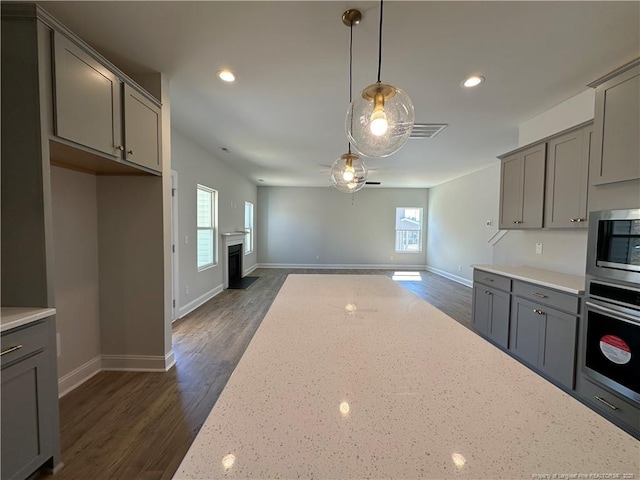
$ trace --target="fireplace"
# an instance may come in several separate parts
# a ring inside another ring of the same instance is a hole
[[[243,245],[241,244],[234,245],[228,246],[228,259],[227,263],[228,267],[228,286],[238,281],[242,278],[242,253]]]

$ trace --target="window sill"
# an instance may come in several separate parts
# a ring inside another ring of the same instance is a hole
[[[217,266],[219,264],[215,263],[214,263],[200,267],[197,268],[198,273],[212,268]]]

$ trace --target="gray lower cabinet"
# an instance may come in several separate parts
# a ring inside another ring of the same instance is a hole
[[[57,381],[52,366],[56,359],[52,354],[50,319],[3,333],[2,337],[1,404],[1,480],[24,480],[46,464],[52,467],[59,455],[57,429]]]
[[[552,379],[569,389],[574,389],[577,348],[577,316],[554,309],[546,305],[514,296],[511,315],[511,327],[509,349],[516,357],[545,374]]]
[[[506,349],[508,347],[509,333],[510,300],[511,280],[502,276],[474,269],[473,300],[473,310],[472,321],[475,330],[490,339],[495,343]]]
[[[497,344],[506,349],[508,345],[509,321],[510,294],[481,284],[476,284],[473,289],[473,324],[477,331],[492,339]]]
[[[543,224],[544,189],[545,179],[546,143],[541,143],[502,157],[500,202],[499,229],[519,229],[542,228]]]

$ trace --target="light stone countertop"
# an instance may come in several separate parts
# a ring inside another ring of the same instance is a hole
[[[417,296],[384,275],[289,275],[175,475],[176,479],[254,478],[320,478],[343,479],[380,478],[434,478],[512,479],[553,478],[552,474],[614,474],[639,479],[640,442]]]
[[[0,312],[0,332],[3,332],[56,314],[56,310],[52,308],[14,307],[1,307]]]
[[[472,268],[481,270],[544,286],[555,289],[578,295],[583,294],[585,289],[585,277],[552,271],[523,266],[493,265],[471,265]]]

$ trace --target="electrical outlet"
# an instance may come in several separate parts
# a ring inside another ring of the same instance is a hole
[[[56,333],[56,343],[57,353],[57,357],[60,357],[61,355],[61,338],[60,333]]]
[[[189,295],[189,287],[187,284],[185,287],[185,294],[188,295]]]
[[[187,244],[189,244],[189,238],[186,234],[184,238],[184,243]]]
[[[537,244],[536,242],[536,254],[542,254],[543,252],[543,243],[538,242]]]

